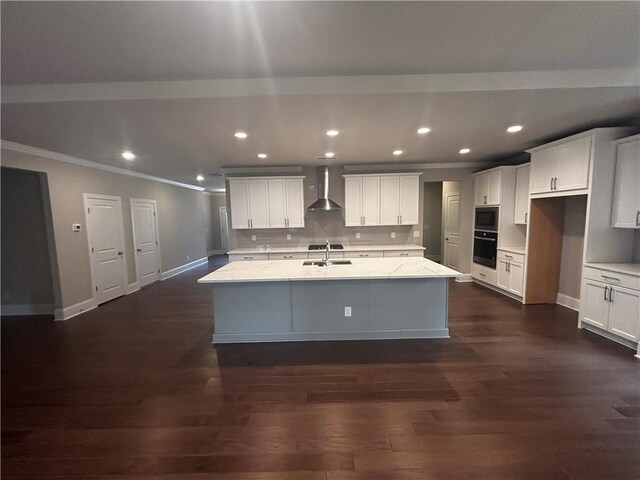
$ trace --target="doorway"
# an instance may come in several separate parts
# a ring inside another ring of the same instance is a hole
[[[460,244],[459,225],[460,191],[460,181],[455,181],[424,182],[423,207],[423,245],[425,249],[425,257],[433,261],[440,263],[453,269],[459,269]]]
[[[160,262],[159,237],[157,217],[157,203],[155,200],[139,199],[131,199],[131,206],[135,262],[138,282],[141,288],[152,283],[159,281],[161,268]]]
[[[219,207],[219,216],[221,239],[221,253],[225,255],[228,251],[228,224],[227,207],[225,206],[223,207]]]
[[[124,241],[122,211],[121,198],[117,197],[84,193],[84,201],[89,249],[93,297],[98,305],[126,294],[126,260],[124,252]]]
[[[442,204],[443,210],[443,263],[444,265],[455,270],[459,270],[459,213],[460,199],[459,182],[443,182],[448,184],[453,183],[459,185],[452,185],[450,189],[448,185],[443,185],[443,200]]]

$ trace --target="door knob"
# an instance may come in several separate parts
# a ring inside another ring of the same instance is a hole
[[[142,249],[138,248],[135,250],[138,252],[142,252]]]
[[[119,251],[118,254],[118,255],[122,256],[123,255],[123,251]]]
[[[445,240],[447,241],[450,239],[447,237],[445,237]]]

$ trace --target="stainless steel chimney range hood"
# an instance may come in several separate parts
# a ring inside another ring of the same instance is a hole
[[[342,207],[338,204],[329,198],[329,166],[320,166],[317,173],[318,179],[318,199],[306,209],[309,211],[341,211]]]

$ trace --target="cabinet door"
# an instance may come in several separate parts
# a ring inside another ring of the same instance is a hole
[[[249,209],[251,224],[251,228],[269,228],[269,206],[268,182],[265,178],[258,180],[249,180]]]
[[[344,213],[346,226],[358,226],[362,225],[362,177],[345,177],[345,209]]]
[[[272,179],[268,180],[269,202],[268,206],[269,208],[269,216],[271,228],[286,228],[286,208],[285,179]]]
[[[588,188],[591,147],[591,137],[588,136],[557,146],[557,159],[555,169],[555,177],[554,190],[559,191],[582,189]]]
[[[399,224],[400,206],[400,176],[381,176],[380,181],[380,225],[392,225]]]
[[[368,226],[380,225],[380,177],[362,177],[362,213],[364,224]]]
[[[304,228],[305,224],[304,219],[304,188],[303,179],[287,179],[285,192],[286,194],[286,209],[287,227],[292,228]]]
[[[487,174],[480,174],[475,177],[475,205],[477,206],[486,205],[488,201],[488,182],[489,180]]]
[[[581,295],[581,301],[584,305],[581,309],[581,321],[586,322],[607,330],[608,323],[609,311],[608,292],[609,286],[605,284],[587,279],[583,279],[583,287]]]
[[[508,270],[508,262],[504,260],[499,260],[497,263],[497,286],[505,290],[509,290],[510,280],[510,273]]]
[[[552,186],[552,181],[555,175],[556,151],[556,147],[551,148],[535,152],[531,155],[530,184],[530,194],[551,192]]]
[[[609,327],[609,331],[615,334],[636,342],[639,340],[640,335],[640,292],[635,290],[628,289],[620,287],[612,287],[610,308]]]
[[[501,197],[501,184],[502,172],[499,170],[495,170],[487,173],[487,205],[500,205]]]
[[[512,293],[519,296],[523,296],[524,274],[524,265],[517,263],[509,263],[509,286],[508,290]]]
[[[248,186],[249,182],[246,180],[229,180],[230,196],[231,220],[231,225],[232,229],[246,229],[250,227],[249,218],[249,193]]]
[[[417,225],[419,222],[419,195],[420,185],[419,176],[410,175],[412,176],[400,176],[399,185],[400,183],[400,197],[399,204],[400,224],[405,225]]]
[[[612,226],[622,228],[640,228],[640,140],[619,144],[617,150],[614,199],[612,222]]]
[[[515,203],[514,224],[526,224],[528,220],[529,198],[530,166],[521,167],[516,170],[516,186]]]

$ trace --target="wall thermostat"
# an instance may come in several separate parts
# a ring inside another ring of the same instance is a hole
[[[81,230],[81,224],[72,224],[72,231],[75,232],[80,232]]]

